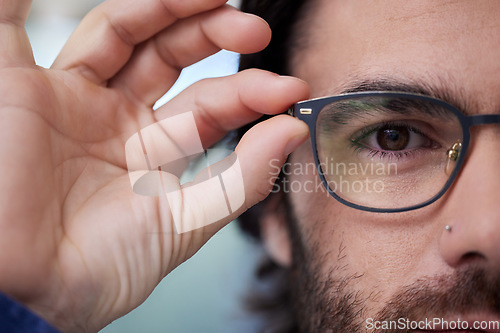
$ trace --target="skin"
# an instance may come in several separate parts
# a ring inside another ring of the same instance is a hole
[[[278,114],[295,102],[309,98],[309,87],[301,80],[279,77],[260,71],[247,71],[228,78],[200,81],[154,114],[151,106],[174,82],[182,68],[222,48],[242,53],[260,51],[269,40],[270,32],[263,20],[223,8],[224,0],[163,0],[125,1],[111,0],[94,10],[81,24],[50,70],[36,68],[23,26],[29,10],[30,0],[0,0],[0,111],[2,115],[0,155],[0,243],[5,251],[0,251],[0,289],[64,331],[96,331],[141,303],[164,276],[194,253],[215,232],[239,213],[209,227],[180,235],[174,233],[171,211],[160,198],[140,197],[131,192],[124,155],[125,141],[140,129],[181,109],[194,110],[200,137],[207,148],[227,132],[264,114]],[[387,215],[372,214],[350,209],[321,194],[293,193],[290,197],[303,243],[319,274],[317,282],[328,281],[333,267],[343,264],[343,275],[361,275],[346,287],[359,293],[366,303],[363,317],[374,316],[400,288],[422,278],[452,275],[455,271],[478,267],[494,278],[499,272],[497,188],[496,126],[474,129],[474,138],[467,164],[448,195],[432,206],[410,213]],[[500,80],[498,5],[496,1],[416,2],[402,4],[393,1],[349,2],[322,0],[310,14],[308,48],[294,53],[293,74],[309,82],[313,97],[337,93],[349,84],[350,78],[380,75],[431,82],[438,77],[449,86],[457,87],[466,94],[472,113],[498,113]],[[298,121],[281,115],[256,127],[237,145],[245,184],[245,209],[268,195],[276,159],[280,161],[306,139],[307,127]],[[263,223],[266,246],[279,264],[298,266],[283,216],[268,214]],[[292,161],[310,161],[310,146],[304,145],[292,156]],[[464,316],[495,317],[485,311],[474,313],[450,313],[448,319]],[[452,234],[444,232],[445,224],[453,224]],[[293,180],[309,180],[295,175]]]
[[[194,85],[156,112],[152,110],[153,103],[172,86],[183,68],[223,48],[243,53],[255,52],[265,47],[270,38],[270,29],[263,20],[224,6],[225,0],[159,1],[111,0],[94,9],[82,22],[50,69],[39,68],[35,65],[24,27],[31,0],[0,0],[0,112],[2,119],[0,123],[0,239],[0,290],[28,307],[64,332],[96,331],[142,303],[163,277],[192,255],[218,230],[238,215],[241,210],[212,225],[182,234],[175,233],[173,217],[181,212],[169,207],[164,197],[146,197],[135,194],[130,185],[125,158],[125,141],[137,131],[180,110],[193,111],[202,143],[207,148],[216,142],[227,132],[266,114],[282,113],[289,105],[309,96],[308,86],[303,81],[254,70],[221,79],[205,80]],[[268,165],[269,160],[285,161],[286,156],[307,139],[307,127],[301,122],[288,116],[279,116],[254,128],[240,143],[236,149],[241,165],[245,191],[243,210],[263,199],[270,191],[269,179],[276,176]],[[194,207],[199,216],[205,214]]]
[[[479,269],[489,278],[498,280],[500,269],[500,212],[498,204],[500,177],[496,171],[500,156],[495,150],[499,137],[498,126],[491,125],[474,128],[472,143],[466,163],[457,180],[447,194],[436,203],[415,211],[391,214],[379,214],[360,211],[347,207],[321,192],[308,193],[297,191],[289,194],[306,259],[315,262],[316,284],[335,279],[348,279],[347,289],[358,293],[365,309],[355,320],[360,323],[381,311],[394,296],[419,279],[430,282],[435,277],[451,277],[460,271]],[[494,114],[500,112],[500,22],[500,5],[498,1],[415,1],[402,3],[398,1],[340,1],[318,0],[297,30],[307,41],[294,51],[292,59],[292,74],[310,83],[312,97],[335,95],[349,87],[354,80],[385,78],[400,82],[419,82],[447,89],[454,98],[464,101],[470,114]],[[263,228],[267,247],[277,261],[286,267],[302,267],[296,244],[291,243],[283,215],[264,218]],[[483,305],[461,311],[451,308],[443,314],[449,321],[459,318],[471,320],[500,319],[499,314]],[[306,143],[292,155],[290,163],[304,163],[312,161],[311,143]],[[428,310],[433,299],[429,299],[418,319],[436,317]],[[292,175],[289,180],[304,182],[314,180],[314,175]],[[334,298],[337,291],[330,289],[326,293]],[[444,231],[447,224],[452,225],[452,233]],[[361,276],[349,281],[347,276]],[[341,272],[333,268],[343,266]],[[443,283],[443,289],[452,284]]]

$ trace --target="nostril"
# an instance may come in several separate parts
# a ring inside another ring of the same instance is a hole
[[[479,262],[487,259],[486,258],[484,255],[479,252],[475,251],[471,251],[466,253],[460,258],[459,265],[468,264]]]

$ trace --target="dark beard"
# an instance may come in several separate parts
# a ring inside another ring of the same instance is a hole
[[[330,277],[339,277],[326,280],[321,279],[319,267],[310,261],[303,261],[301,264],[297,263],[296,267],[293,268],[291,276],[291,296],[294,314],[299,332],[344,333],[355,333],[363,331],[363,326],[362,317],[364,313],[364,306],[366,299],[358,292],[353,291],[349,288],[359,276],[343,276],[341,267],[335,268],[327,275]]]
[[[457,316],[467,314],[489,314],[500,318],[500,275],[489,276],[483,266],[469,265],[460,268],[453,275],[422,279],[417,281],[394,296],[377,315],[375,320],[385,320],[396,321],[400,318],[405,318],[414,321],[436,318],[443,318],[449,320],[458,320]],[[398,329],[385,332],[411,332],[407,329]]]
[[[426,319],[443,318],[449,321],[458,319],[457,315],[484,313],[500,317],[500,275],[494,279],[488,278],[484,269],[479,267],[464,267],[451,276],[445,276],[430,278],[424,278],[404,288],[391,299],[382,310],[375,315],[374,322],[389,322],[398,323],[399,318],[404,318],[404,322],[411,321],[421,321]],[[292,277],[291,289],[295,315],[300,332],[339,332],[346,333],[367,331],[366,325],[368,317],[373,317],[366,314],[365,309],[366,298],[359,292],[349,291],[355,283],[357,276],[341,277],[318,283],[319,279],[317,273],[304,271]],[[389,332],[394,333],[414,332],[409,327],[395,326],[392,330],[376,330],[381,333]],[[329,276],[339,275],[340,271],[336,269]]]
[[[293,255],[293,261],[290,273],[290,297],[292,305],[293,316],[298,332],[325,333],[357,333],[363,331],[363,317],[366,297],[352,288],[356,281],[361,275],[355,275],[346,276],[345,270],[348,266],[340,266],[332,268],[326,278],[321,275],[321,268],[327,261],[318,258],[317,244],[306,244],[303,239],[295,213],[287,198],[284,202],[285,210],[289,224]],[[344,247],[340,243],[337,263],[341,265],[345,264]]]
[[[319,251],[314,250],[314,244],[306,247],[301,237],[295,217],[289,216],[293,246],[293,255],[294,261],[290,277],[290,285],[293,314],[299,332],[330,332],[334,333],[367,332],[367,319],[373,316],[375,321],[396,322],[401,318],[411,321],[419,321],[427,319],[442,318],[450,321],[464,315],[483,314],[493,315],[500,319],[500,274],[493,275],[486,270],[486,264],[480,265],[472,263],[464,264],[451,275],[424,277],[403,288],[390,299],[382,310],[375,315],[367,314],[365,308],[367,300],[380,290],[374,290],[361,292],[356,290],[356,280],[362,278],[362,274],[347,275],[348,259],[343,254],[343,244],[339,249],[338,262],[340,266],[331,269],[327,275],[322,276],[320,268],[328,263],[317,256]],[[389,330],[372,330],[378,333],[391,332],[415,332],[410,328],[397,327]],[[294,210],[288,209],[289,215]],[[305,249],[311,248],[310,252]]]

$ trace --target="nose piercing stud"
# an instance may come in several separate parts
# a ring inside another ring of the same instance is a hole
[[[452,227],[450,225],[446,225],[445,228],[446,231],[451,232],[452,231]]]

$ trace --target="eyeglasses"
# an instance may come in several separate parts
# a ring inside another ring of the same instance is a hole
[[[455,107],[446,102],[424,95],[396,92],[373,91],[347,94],[310,100],[297,103],[289,110],[289,114],[306,122],[309,127],[316,167],[321,181],[330,195],[347,206],[371,212],[399,212],[417,209],[428,205],[439,199],[450,187],[463,164],[470,141],[470,128],[474,125],[500,123],[500,115],[480,115],[466,116]]]

